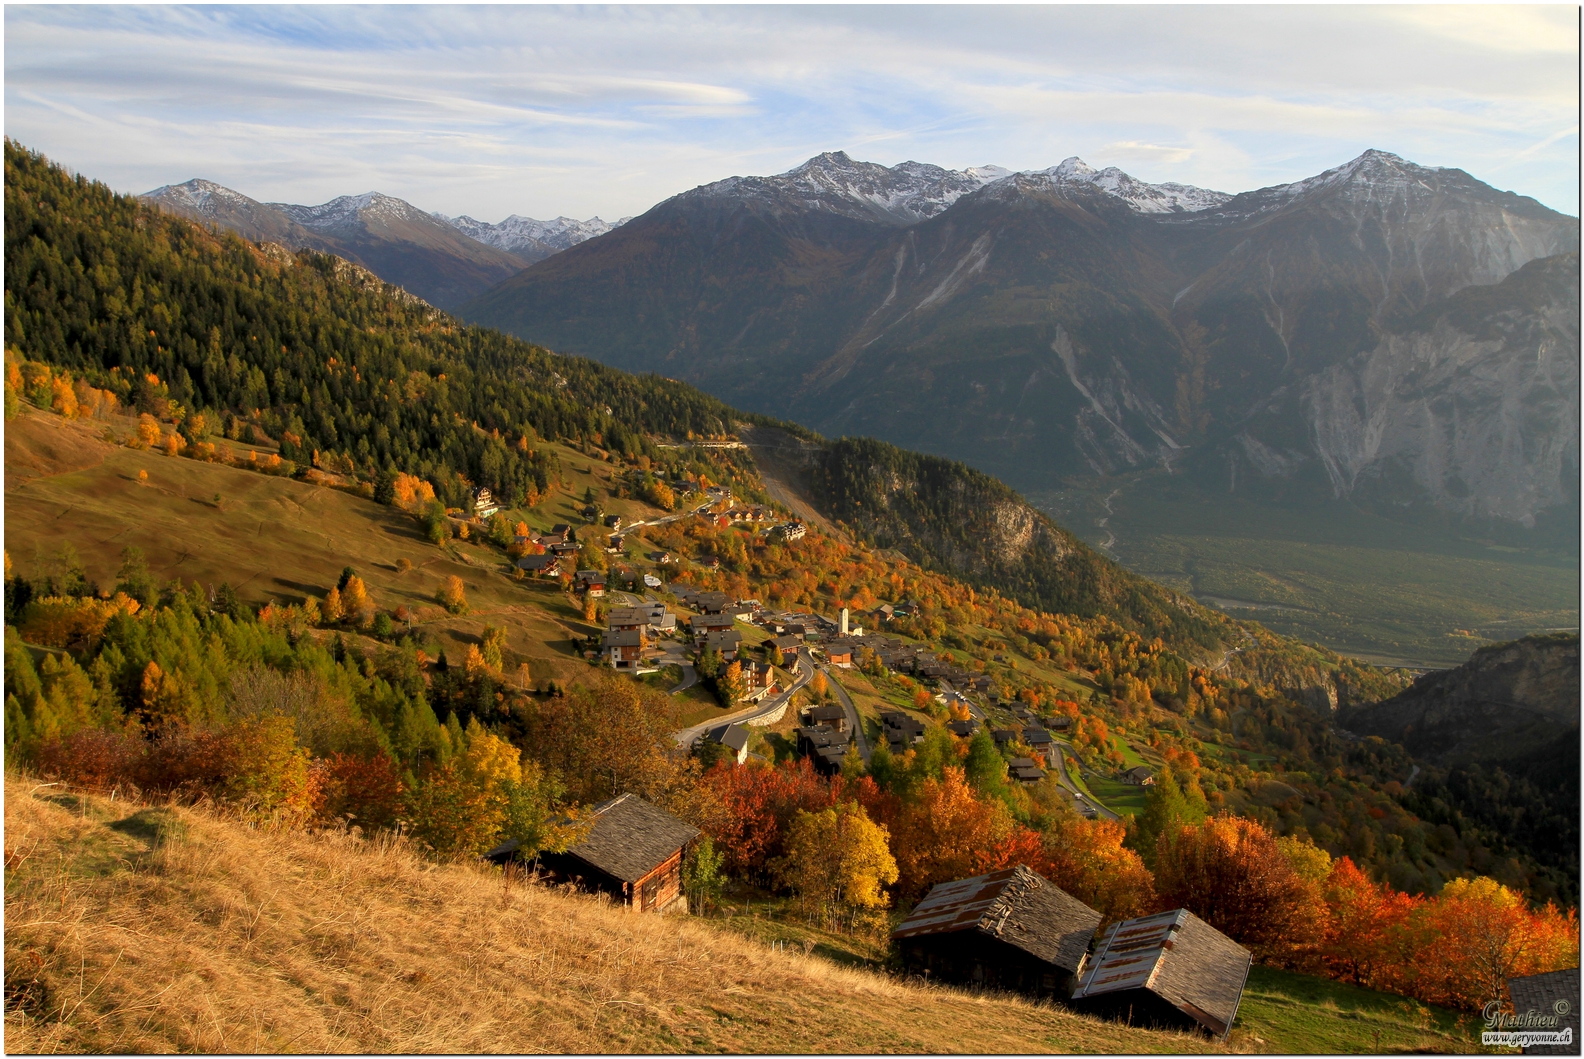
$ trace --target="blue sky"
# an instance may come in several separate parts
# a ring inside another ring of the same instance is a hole
[[[1154,182],[1172,180],[1234,192],[1306,177],[1377,146],[1426,165],[1453,166],[1577,216],[1579,189],[1579,22],[1576,7],[942,6],[800,7],[83,7],[6,5],[5,133],[123,191],[140,191],[202,175],[260,199],[309,203],[376,189],[437,211],[497,221],[511,212],[540,217],[638,214],[672,194],[727,176],[783,172],[820,151],[841,149],[866,161],[1046,168],[1073,154]]]

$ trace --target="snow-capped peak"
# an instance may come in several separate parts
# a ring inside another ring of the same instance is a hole
[[[273,207],[284,212],[305,227],[315,230],[331,230],[379,220],[409,220],[427,218],[427,214],[403,200],[372,191],[359,195],[341,196],[317,206],[306,206],[281,203],[270,203]]]
[[[237,207],[254,204],[254,200],[240,193],[208,180],[195,178],[181,184],[166,185],[147,193],[144,197],[204,215],[213,215],[219,206]]]
[[[1092,186],[1125,203],[1136,212],[1157,214],[1195,212],[1216,206],[1230,200],[1232,196],[1226,193],[1175,183],[1150,184],[1136,179],[1116,167],[1109,167],[1098,171],[1074,155],[1048,169],[1018,175],[1045,180],[1054,186],[1075,185]]]
[[[564,249],[611,231],[632,218],[626,217],[608,223],[597,216],[584,220],[561,216],[549,221],[513,214],[497,224],[479,221],[466,215],[452,218],[436,212],[435,217],[454,227],[471,238],[508,252],[527,250],[552,252]]]

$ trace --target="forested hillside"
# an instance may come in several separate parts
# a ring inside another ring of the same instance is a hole
[[[84,374],[137,410],[178,417],[235,438],[256,430],[280,443],[283,457],[306,464],[318,452],[368,480],[393,467],[425,478],[448,505],[463,506],[469,484],[488,486],[515,504],[533,487],[543,492],[551,469],[528,452],[535,438],[585,437],[621,452],[641,451],[647,434],[720,433],[735,412],[691,387],[653,376],[633,376],[583,359],[565,358],[493,331],[466,326],[358,268],[331,256],[255,245],[165,214],[80,176],[74,178],[8,140],[6,144],[6,343],[15,352]]]

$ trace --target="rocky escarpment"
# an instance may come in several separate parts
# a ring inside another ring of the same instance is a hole
[[[1269,478],[1292,477],[1317,460],[1334,495],[1398,504],[1419,501],[1462,515],[1507,520],[1531,527],[1540,512],[1576,502],[1579,470],[1579,257],[1570,253],[1533,261],[1494,286],[1465,288],[1408,319],[1370,349],[1304,379],[1237,438],[1244,463]],[[1307,426],[1307,444],[1283,444],[1295,421]]]
[[[1576,783],[1580,716],[1578,633],[1531,636],[1481,649],[1460,667],[1424,675],[1405,691],[1379,704],[1341,711],[1339,725],[1361,735],[1377,735],[1400,744],[1417,757],[1439,764],[1470,762],[1535,763],[1570,753]]]

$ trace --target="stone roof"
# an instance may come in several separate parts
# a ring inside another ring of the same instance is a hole
[[[1022,865],[983,875],[936,885],[892,935],[899,939],[972,930],[1000,940],[1073,974],[1078,970],[1102,916],[1028,868]]]
[[[1072,998],[1075,1002],[1136,989],[1148,990],[1165,1000],[1216,1036],[1225,1038],[1235,1018],[1251,962],[1250,952],[1187,910],[1179,909],[1113,924],[1101,940]]]
[[[664,863],[680,849],[700,835],[699,830],[631,793],[627,793],[596,806],[593,826],[585,839],[569,848],[568,853],[625,882],[635,883]]]
[[[1574,1042],[1571,1046],[1549,1045],[1536,1045],[1523,1048],[1524,1054],[1578,1055],[1580,1050],[1580,1027],[1581,983],[1579,968],[1572,968],[1510,979],[1506,982],[1513,1002],[1515,1013],[1521,1015],[1528,1011],[1547,1016],[1561,1015],[1556,1029],[1571,1028]],[[1564,1003],[1567,1011],[1559,1010]]]

